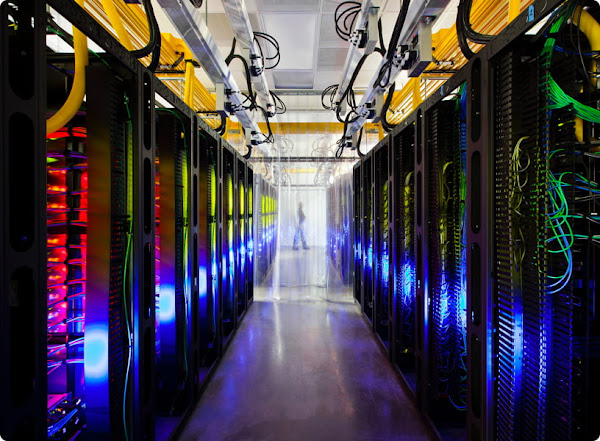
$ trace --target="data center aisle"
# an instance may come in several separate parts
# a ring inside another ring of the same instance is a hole
[[[276,441],[315,440],[429,440],[425,427],[412,404],[401,388],[397,378],[379,348],[348,293],[328,287],[278,287],[257,288],[256,299],[191,418],[180,440],[184,441],[199,440],[271,440]],[[305,262],[313,262],[318,250],[280,250],[281,259],[293,259],[303,255]],[[298,266],[282,265],[281,279],[298,273]]]

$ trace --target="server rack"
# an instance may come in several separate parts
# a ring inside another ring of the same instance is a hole
[[[46,13],[46,1],[1,4],[2,107],[0,111],[3,165],[2,206],[2,292],[0,310],[3,340],[0,346],[2,365],[0,437],[13,440],[61,439],[166,439],[176,433],[190,413],[204,385],[222,355],[219,282],[221,263],[217,258],[222,242],[220,137],[74,2],[58,0],[50,2],[53,8],[86,33],[107,52],[91,60],[86,72],[88,86],[85,105],[66,126],[45,137],[46,118],[64,102],[64,84],[73,68],[73,54],[46,54],[46,26],[35,26],[50,19],[50,30],[70,42],[68,31],[59,28]],[[168,110],[155,108],[156,92],[174,107]],[[26,59],[14,56],[24,52],[36,55]],[[247,167],[245,159],[237,166]]]
[[[593,269],[597,265],[598,243],[594,239],[598,233],[596,194],[598,162],[593,140],[597,120],[585,115],[577,103],[593,101],[586,73],[572,68],[579,54],[554,51],[555,40],[577,30],[561,24],[572,14],[577,15],[568,5],[560,9],[552,19],[552,36],[542,44],[519,47],[519,40],[491,60],[490,73],[496,85],[492,92],[496,124],[493,132],[494,152],[493,209],[496,220],[492,225],[493,244],[492,257],[496,276],[492,289],[494,303],[500,306],[492,312],[496,332],[493,344],[498,357],[493,364],[495,398],[504,405],[495,407],[493,432],[496,439],[585,440],[600,437],[600,424],[592,416],[600,411],[594,397],[600,390],[600,383],[593,373],[599,366],[597,343],[600,329],[593,305],[599,295]],[[564,91],[574,104],[566,106],[557,96],[558,89]]]
[[[272,265],[274,261],[277,248],[277,214],[278,210],[277,189],[263,178],[262,175],[255,175],[255,183],[254,190],[257,192],[253,195],[254,203],[254,208],[255,236],[257,243],[257,248],[255,254],[255,274],[259,283],[263,281]]]
[[[237,293],[236,316],[237,320],[241,319],[245,313],[248,302],[247,293],[247,194],[246,179],[247,169],[242,158],[238,155],[236,159],[237,164],[236,179],[236,203],[237,217],[236,240],[237,244],[235,248],[236,250],[237,269],[236,278]]]
[[[597,379],[590,376],[591,369],[597,369],[597,323],[593,306],[598,290],[589,269],[597,262],[596,225],[592,203],[596,190],[595,118],[568,97],[587,103],[594,100],[585,74],[572,68],[580,50],[589,62],[585,36],[581,48],[549,48],[560,36],[561,29],[577,36],[576,18],[567,19],[564,10],[573,13],[576,5],[568,3],[552,15],[546,34],[533,40],[522,34],[554,9],[558,3],[536,2],[410,115],[392,134],[392,232],[393,250],[391,263],[395,280],[392,358],[413,390],[420,409],[434,421],[442,438],[456,439],[466,428],[468,440],[519,439],[596,439],[599,427],[589,416],[597,413],[597,404],[589,398],[597,392]],[[354,169],[356,207],[363,210],[355,228],[370,228],[368,192],[375,178],[364,178],[374,168],[367,154]],[[368,232],[363,231],[355,240],[361,277],[368,272]],[[403,311],[414,311],[414,333],[407,332],[403,318]],[[402,286],[411,281],[410,250],[414,249],[414,285]],[[402,295],[406,292],[415,309],[403,308]],[[402,214],[400,207],[413,196],[413,205]],[[444,353],[453,357],[449,364],[439,355]],[[449,311],[453,324],[444,325]],[[407,235],[407,227],[414,237],[412,245]],[[407,184],[405,201],[402,179]],[[598,14],[592,7],[587,13]]]
[[[221,307],[220,311],[223,346],[228,343],[235,329],[236,323],[237,285],[237,268],[235,255],[236,239],[236,220],[237,210],[235,198],[236,156],[235,150],[225,141],[221,141],[221,158],[220,171],[222,191],[221,196],[222,221],[221,248]]]
[[[422,376],[426,385],[422,401],[432,417],[441,426],[464,426],[464,412],[466,405],[467,350],[466,344],[466,192],[466,90],[462,85],[456,92],[455,98],[438,104],[427,111],[425,115],[424,184],[421,192],[423,216],[428,220],[422,231],[428,236],[423,238],[428,247],[421,255],[422,277],[427,278],[423,309],[425,313],[425,350]]]
[[[389,159],[389,138],[386,138],[373,148],[373,153],[373,260],[373,302],[374,306],[373,319],[374,330],[386,349],[390,351],[391,333],[390,323],[392,311],[390,281],[390,246],[389,223],[390,214]]]
[[[222,229],[221,206],[221,187],[219,166],[221,159],[221,151],[218,138],[195,116],[196,142],[193,153],[193,165],[197,172],[192,178],[192,189],[195,194],[192,199],[193,226],[197,228],[193,235],[192,270],[194,274],[191,280],[197,280],[198,286],[197,293],[193,296],[192,337],[195,344],[194,361],[194,370],[197,374],[196,383],[200,387],[211,372],[222,352],[220,319],[221,311],[221,287],[220,283],[222,262],[219,256],[222,241],[220,233]]]
[[[156,381],[158,412],[156,431],[160,433],[169,420],[177,421],[189,406],[193,398],[192,353],[189,349],[192,343],[189,338],[191,311],[191,292],[185,282],[190,280],[188,273],[189,246],[187,241],[191,209],[189,202],[191,197],[188,176],[189,163],[188,154],[191,150],[190,128],[191,122],[188,116],[176,110],[166,109],[157,109],[156,125],[157,129],[156,190],[156,300],[157,304],[156,353],[157,374]]]
[[[354,215],[353,217],[354,223],[354,283],[353,292],[355,301],[362,307],[363,300],[362,283],[363,260],[364,248],[362,239],[363,235],[362,210],[362,172],[361,161],[353,166],[353,189],[354,199],[353,203],[354,209]]]
[[[247,164],[246,189],[246,211],[247,215],[246,242],[246,275],[247,281],[246,285],[248,306],[249,307],[253,301],[254,297],[254,260],[255,256],[254,247],[254,184],[254,172]]]
[[[392,328],[394,343],[391,349],[393,362],[400,370],[405,381],[412,391],[416,393],[416,335],[417,331],[416,316],[416,281],[415,277],[416,265],[415,212],[415,118],[409,118],[392,134],[391,165],[391,216],[390,220],[391,238],[391,260],[393,287],[393,295]]]
[[[374,192],[373,169],[373,150],[369,154],[365,155],[364,161],[361,167],[361,181],[362,191],[361,210],[362,232],[363,253],[362,258],[362,291],[361,295],[362,299],[361,305],[363,314],[372,325],[373,323],[374,297],[373,293],[374,287],[374,270],[373,272],[374,250],[373,197]]]

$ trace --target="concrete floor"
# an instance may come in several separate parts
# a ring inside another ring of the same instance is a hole
[[[430,439],[414,407],[401,388],[398,380],[361,316],[348,288],[315,286],[291,287],[283,283],[277,286],[257,287],[253,304],[179,440],[240,441],[255,441],[383,440],[424,441]],[[293,259],[304,256],[308,266],[311,253],[292,255]]]

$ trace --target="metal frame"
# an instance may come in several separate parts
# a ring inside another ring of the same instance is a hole
[[[2,100],[0,111],[0,127],[1,157],[0,216],[2,256],[0,299],[0,357],[3,361],[0,366],[0,438],[21,440],[46,438],[46,319],[46,163],[45,150],[36,147],[45,144],[46,120],[46,61],[45,38],[45,8],[41,1],[18,3],[19,25],[10,35],[8,29],[9,2],[0,5],[1,20],[0,61],[0,93]]]
[[[221,0],[229,22],[237,41],[242,47],[244,57],[250,66],[254,66],[260,70],[260,74],[256,75],[251,72],[252,76],[251,80],[264,107],[270,116],[275,116],[275,106],[273,98],[270,94],[269,88],[264,70],[264,66],[260,66],[253,60],[258,60],[261,56],[258,44],[255,40],[254,34],[244,0]]]
[[[173,25],[179,32],[195,57],[201,64],[217,88],[222,87],[222,92],[226,95],[233,105],[232,112],[252,137],[252,144],[261,144],[261,131],[251,112],[242,108],[245,98],[241,93],[232,73],[228,67],[202,16],[202,11],[195,8],[190,2],[180,2],[176,0],[160,0],[159,3]]]

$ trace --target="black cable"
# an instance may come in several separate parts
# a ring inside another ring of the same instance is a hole
[[[275,93],[272,91],[270,91],[270,94],[274,101],[275,105],[275,110],[276,114],[283,114],[287,111],[287,107],[283,100]]]
[[[247,62],[242,56],[235,54],[228,56],[225,63],[229,66],[231,62],[235,59],[237,59],[241,61],[244,67],[245,72],[248,91],[248,94],[250,98],[251,104],[247,109],[252,110],[257,107],[256,102],[256,97],[253,91],[253,87],[252,86],[250,70]]]
[[[382,53],[383,56],[386,52],[387,51],[384,43],[383,34],[382,24],[381,17],[378,21],[378,32],[380,48],[383,52]]]
[[[400,34],[404,26],[410,1],[411,0],[403,0],[402,5],[395,23],[392,35],[389,42],[387,56],[388,60],[392,60],[395,54],[397,47]]]
[[[465,27],[463,18],[464,12],[464,5],[463,1],[460,1],[458,7],[457,15],[456,20],[457,40],[462,53],[467,59],[471,59],[474,55],[474,53],[469,46],[465,31]]]
[[[149,41],[145,47],[131,51],[132,54],[137,58],[142,58],[152,54],[152,60],[149,69],[154,72],[158,66],[160,55],[161,38],[160,33],[160,29],[152,5],[151,0],[142,0],[143,5],[146,12],[149,30]]]
[[[269,34],[261,32],[254,32],[255,41],[257,44],[261,53],[261,56],[263,60],[263,66],[266,70],[275,68],[279,64],[281,57],[280,51],[280,47],[278,41],[274,37]],[[273,46],[275,50],[275,55],[269,57],[265,57],[262,46],[260,43],[259,39],[263,39]],[[265,61],[271,61],[276,60],[272,65],[267,66]]]
[[[219,126],[215,129],[217,133],[221,136],[225,133],[226,129],[226,117],[222,114],[220,114],[221,122]]]
[[[334,110],[333,101],[337,92],[339,85],[337,84],[336,84],[328,86],[322,93],[321,96],[321,103],[323,108],[327,110]],[[325,98],[329,95],[329,104],[328,106],[325,102]]]
[[[364,54],[361,58],[357,65],[349,82],[347,87],[341,97],[340,102],[341,104],[351,92],[353,88],[354,83],[363,65],[370,54]],[[336,113],[337,119],[341,122],[345,122],[341,118],[340,114],[341,110],[341,106],[338,106]],[[356,107],[355,103],[351,101],[352,102],[347,102],[353,110]]]
[[[472,6],[472,0],[461,0],[459,3],[459,7],[463,4],[461,19],[463,23],[464,28],[464,32],[467,39],[475,43],[482,44],[486,44],[490,42],[493,37],[492,35],[482,34],[474,30],[473,29],[470,22],[470,17]]]
[[[152,55],[152,60],[148,67],[148,69],[152,72],[156,72],[157,69],[159,65],[161,50],[161,40],[162,39],[158,38],[155,47],[153,48]]]
[[[393,59],[397,50],[398,42],[402,29],[405,23],[410,0],[403,0],[401,8],[397,17],[392,35],[389,42],[387,51],[385,53],[387,60],[382,66],[379,72],[375,83],[380,87],[385,89],[390,85],[392,66],[393,68]]]
[[[361,8],[361,3],[354,1],[344,1],[337,6],[334,15],[335,29],[338,36],[345,41],[349,41],[352,33],[355,22]],[[340,9],[347,6],[349,6],[341,12]],[[344,27],[340,26],[340,21],[341,21]],[[347,22],[350,18],[350,23]]]
[[[235,54],[236,44],[237,41],[235,37],[234,39],[233,37],[232,46],[228,55],[225,60],[227,65],[229,63],[234,55]]]
[[[363,157],[365,155],[361,152],[360,147],[362,139],[363,133],[364,128],[361,128],[359,136],[357,142],[357,148],[356,146],[357,152],[359,157]]]
[[[395,81],[389,89],[387,97],[382,109],[380,116],[382,126],[386,132],[390,132],[396,125],[390,124],[387,120],[387,113],[389,109],[395,90]]]
[[[344,122],[342,138],[337,141],[338,147],[337,152],[336,150],[335,157],[338,158],[342,156],[345,146],[345,136],[349,124],[354,122],[361,116],[354,110],[350,110],[347,115],[345,119],[340,122]],[[357,115],[351,119],[352,114]],[[338,119],[339,121],[339,114]]]

